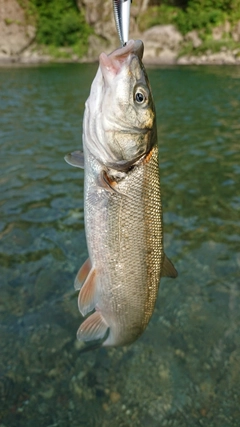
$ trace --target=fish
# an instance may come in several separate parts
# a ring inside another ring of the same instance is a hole
[[[99,67],[92,84],[89,97],[86,102],[83,123],[83,150],[70,153],[64,158],[68,163],[76,167],[84,168],[84,209],[85,231],[89,257],[78,272],[74,283],[75,289],[79,290],[78,307],[82,315],[87,317],[80,326],[77,333],[78,340],[88,343],[100,342],[102,346],[121,346],[130,344],[138,338],[146,328],[153,313],[158,293],[160,278],[164,276],[176,278],[177,272],[172,263],[164,253],[163,238],[162,208],[160,187],[157,131],[155,107],[147,74],[142,61],[144,46],[141,40],[129,40],[126,45],[117,49],[110,54],[101,53],[99,59]]]
[[[113,0],[113,8],[116,26],[120,41],[123,47],[126,43],[127,43],[129,35],[130,16],[130,12],[131,0]]]

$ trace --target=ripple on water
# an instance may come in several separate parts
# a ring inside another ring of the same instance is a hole
[[[61,211],[57,209],[53,208],[45,207],[35,207],[37,208],[32,208],[27,212],[22,214],[21,217],[22,219],[31,223],[43,223],[52,222],[64,217],[67,213],[65,211]]]
[[[96,66],[89,64],[61,65],[0,69],[0,127],[1,149],[0,204],[0,333],[1,337],[0,382],[1,423],[5,426],[33,427],[37,425],[66,427],[121,426],[178,426],[239,427],[240,359],[239,221],[240,202],[239,193],[240,156],[239,145],[240,73],[237,67],[190,67],[152,68],[149,73],[157,109],[166,252],[173,261],[180,275],[174,282],[163,277],[154,314],[144,335],[130,347],[95,351],[80,355],[76,332],[82,319],[77,306],[77,296],[73,288],[73,281],[79,267],[88,256],[84,230],[83,205],[83,170],[72,168],[63,161],[64,154],[80,148],[82,114]]]

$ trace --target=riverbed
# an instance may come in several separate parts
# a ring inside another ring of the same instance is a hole
[[[197,426],[218,427],[239,426],[240,412],[240,197],[240,120],[240,68],[235,66],[169,67],[152,67],[148,69],[157,111],[161,182],[163,203],[165,251],[180,273],[176,280],[162,278],[155,311],[148,327],[140,339],[129,347],[105,349],[79,354],[80,346],[76,339],[76,332],[82,319],[77,307],[77,294],[73,288],[74,277],[87,255],[84,227],[83,196],[83,172],[66,164],[63,158],[66,153],[81,148],[82,119],[85,101],[97,68],[97,64],[47,64],[28,67],[5,67],[0,69],[0,335],[0,427],[92,427],[169,426],[174,427]]]

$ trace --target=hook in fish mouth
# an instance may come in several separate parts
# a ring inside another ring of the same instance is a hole
[[[132,2],[132,0],[113,0],[113,7],[115,20],[118,33],[120,41],[123,47],[124,46],[125,46],[128,41],[129,37],[130,13],[130,6]]]

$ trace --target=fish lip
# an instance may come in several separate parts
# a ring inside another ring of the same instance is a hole
[[[125,57],[129,55],[130,54],[134,54],[140,58],[138,59],[142,59],[144,50],[144,46],[143,42],[139,39],[133,40],[135,39],[131,39],[123,46],[118,48],[111,52],[108,56],[109,57],[114,56],[112,57],[117,58],[123,56]]]
[[[99,64],[103,75],[109,72],[113,74],[118,74],[122,68],[123,64],[128,61],[130,56],[137,56],[141,62],[142,59],[144,48],[143,42],[140,40],[134,40],[130,39],[126,45],[115,50],[108,55],[104,52],[100,54],[99,59]]]

